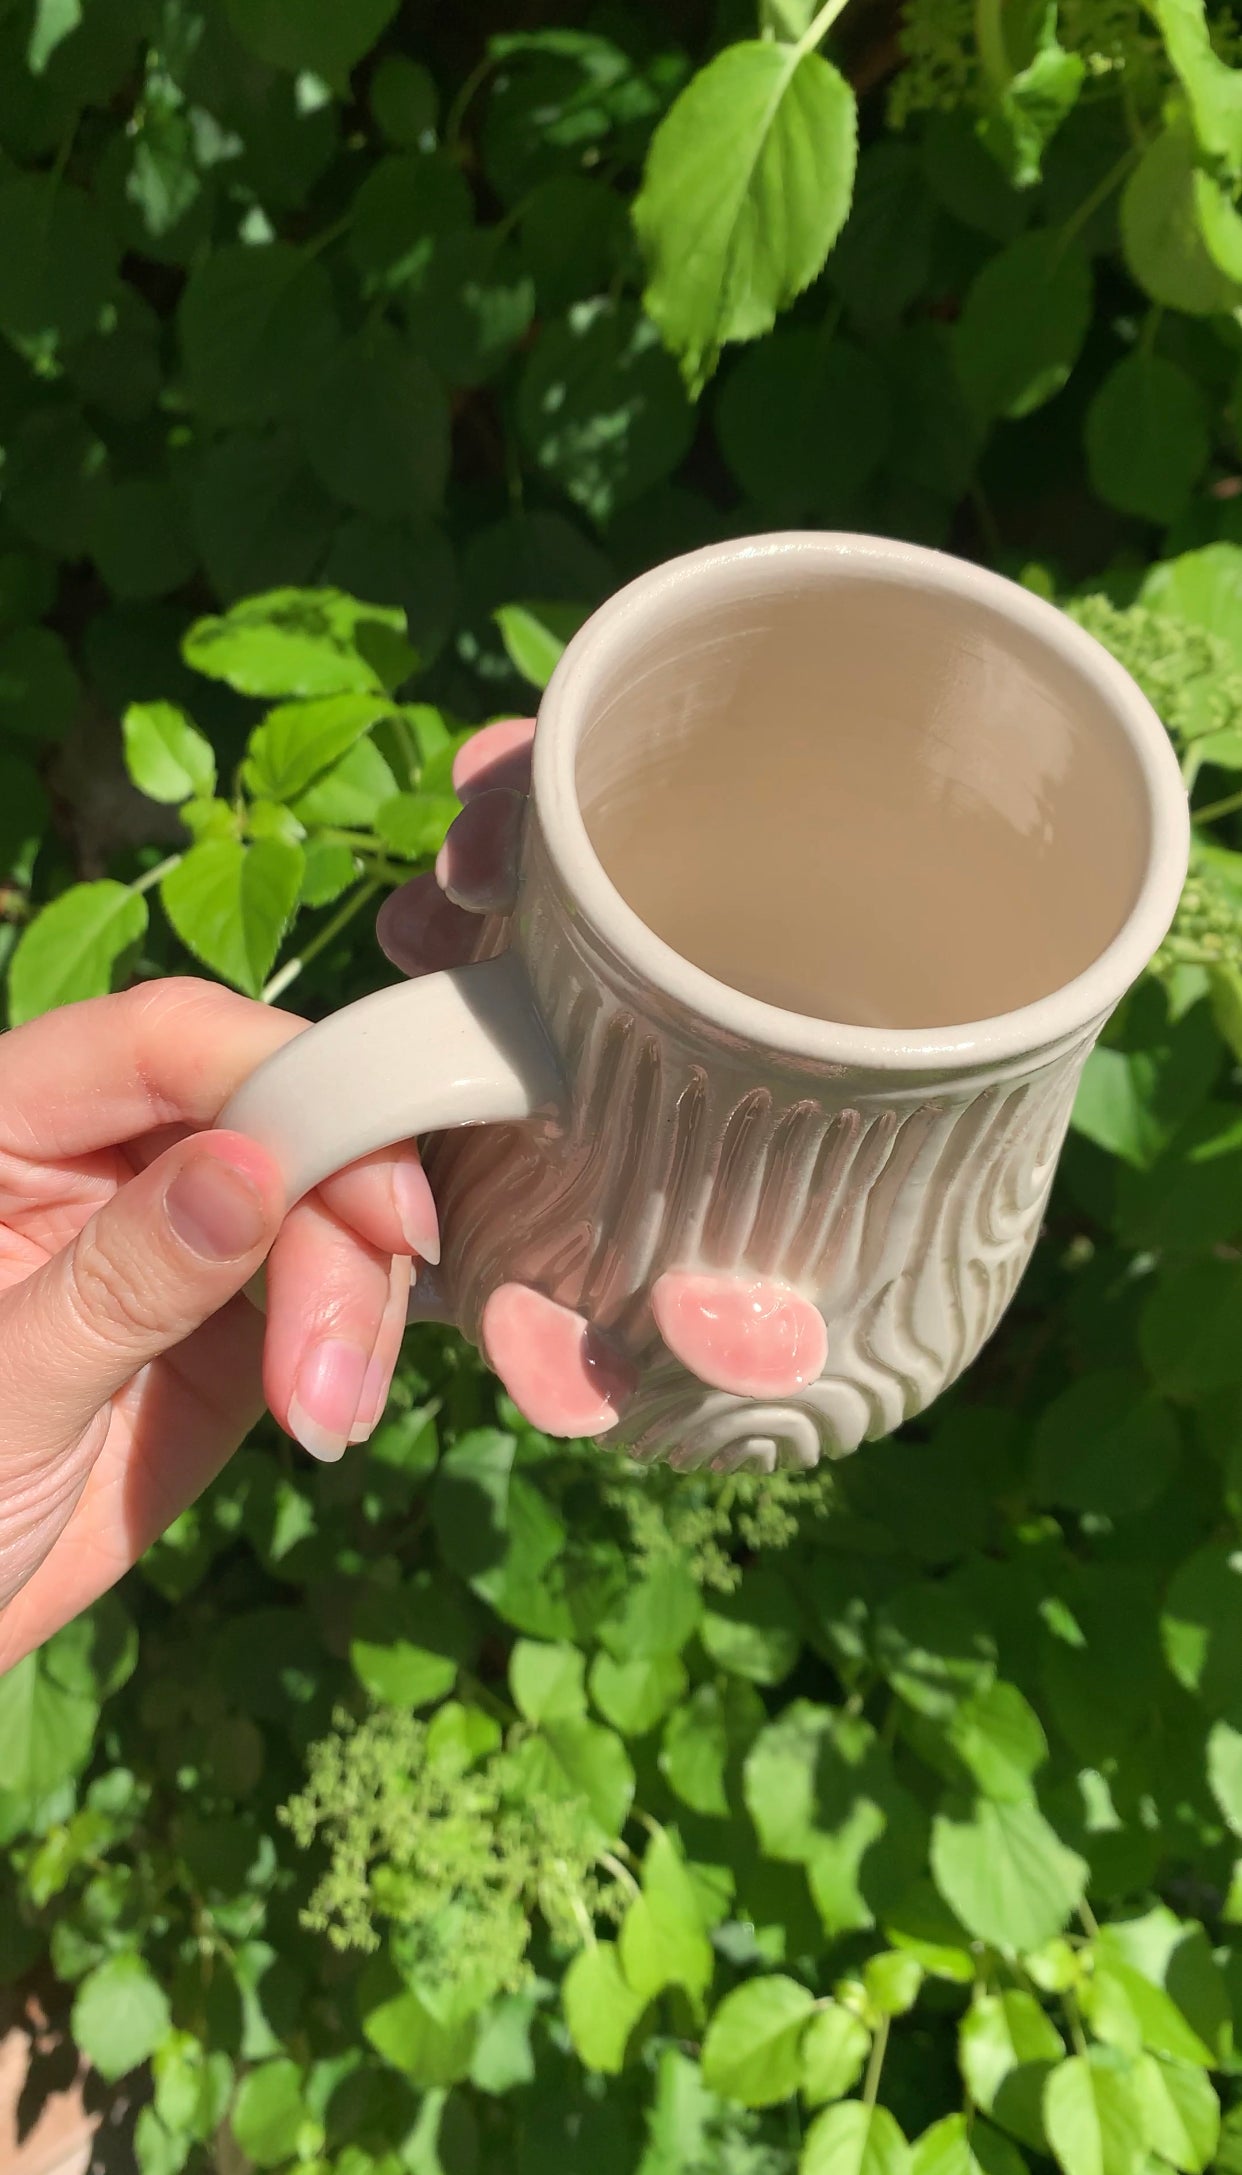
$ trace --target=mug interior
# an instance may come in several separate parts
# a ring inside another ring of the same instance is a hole
[[[701,554],[623,591],[607,642],[578,636],[574,789],[587,836],[606,876],[646,928],[692,965],[741,994],[819,1020],[888,1031],[935,1029],[994,1018],[1038,1002],[1083,975],[1112,945],[1135,910],[1152,858],[1152,783],[1118,694],[1147,709],[1119,669],[1058,614],[997,578],[929,553],[879,545],[873,552],[810,548],[723,554],[707,579],[692,576]],[[954,571],[943,583],[926,574],[929,560]],[[1100,656],[1108,671],[1084,670],[1085,656]]]

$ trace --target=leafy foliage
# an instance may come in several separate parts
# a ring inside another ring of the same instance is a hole
[[[452,756],[479,721],[530,706],[586,612],[618,580],[720,534],[807,521],[908,536],[981,557],[1062,604],[1139,682],[1173,738],[1197,816],[1193,873],[1170,939],[1089,1063],[1042,1244],[1006,1324],[958,1392],[900,1438],[814,1476],[651,1472],[526,1428],[454,1336],[412,1330],[388,1417],[364,1456],[313,1469],[266,1425],[125,1584],[0,1683],[0,1976],[60,1986],[69,2030],[122,2102],[140,2175],[247,2162],[329,2175],[522,2175],[550,2167],[648,2175],[1135,2175],[1238,2164],[1242,1772],[1242,1114],[1242,526],[1239,522],[1242,42],[1230,11],[1193,0],[905,1],[896,34],[859,0],[694,7],[400,13],[388,1],[39,5],[0,10],[0,940],[9,1018],[188,965],[318,1012],[375,983],[368,920],[386,889],[428,863],[453,816]]]

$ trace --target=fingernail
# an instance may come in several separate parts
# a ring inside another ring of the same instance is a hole
[[[359,1444],[366,1441],[378,1425],[387,1403],[395,1364],[372,1358],[367,1367],[354,1421],[351,1427],[349,1439],[352,1444]]]
[[[185,1162],[169,1184],[164,1199],[165,1214],[178,1240],[201,1258],[213,1261],[235,1260],[253,1251],[266,1236],[268,1220],[264,1204],[255,1186],[244,1174],[219,1157],[200,1153]]]
[[[361,1403],[370,1355],[359,1347],[340,1338],[327,1338],[312,1346],[299,1366],[289,1407],[289,1428],[294,1437],[312,1456],[323,1462],[335,1462],[342,1456]]]
[[[407,1245],[424,1261],[433,1266],[439,1264],[441,1253],[438,1217],[429,1182],[421,1163],[406,1157],[395,1165],[392,1180],[394,1201],[400,1227]]]

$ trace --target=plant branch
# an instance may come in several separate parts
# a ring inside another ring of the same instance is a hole
[[[134,881],[129,888],[136,895],[144,894],[154,888],[174,869],[178,866],[184,857],[180,852],[166,858]]]
[[[862,2098],[863,2105],[870,2109],[875,2106],[886,2052],[891,2020],[887,2014],[882,2017],[874,2038],[868,2063]]]
[[[807,54],[817,48],[844,10],[849,0],[826,0],[826,4],[816,14],[794,47],[795,65]]]
[[[1198,822],[1214,821],[1226,815],[1233,813],[1242,807],[1242,790],[1234,793],[1194,811],[1194,819]]]
[[[288,961],[270,979],[261,992],[261,1001],[270,1005],[276,1001],[314,958],[322,952],[381,889],[381,880],[375,878],[360,885],[343,906],[304,948],[298,955]]]

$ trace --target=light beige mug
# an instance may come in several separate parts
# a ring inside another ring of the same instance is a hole
[[[221,1115],[276,1155],[293,1198],[362,1153],[421,1136],[444,1230],[443,1309],[477,1342],[529,1419],[553,1433],[593,1435],[683,1467],[807,1467],[888,1432],[928,1404],[970,1362],[1011,1298],[1035,1241],[1083,1064],[1110,1013],[1164,938],[1186,873],[1189,813],[1177,763],[1159,719],[1120,665],[1056,608],[990,572],[930,550],[866,537],[798,532],[714,545],[645,574],[603,604],[566,648],[540,706],[529,800],[505,785],[472,794],[441,865],[451,895],[474,912],[470,962],[386,988],[317,1024],[263,1065]],[[509,881],[505,842],[522,825]]]

